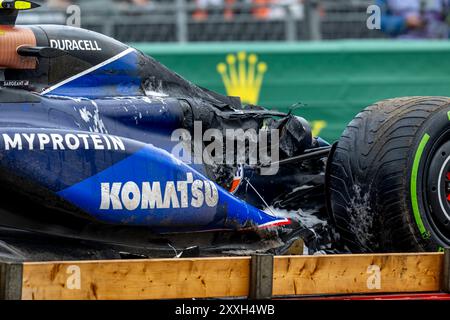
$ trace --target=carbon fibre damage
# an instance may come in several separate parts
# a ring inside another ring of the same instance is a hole
[[[0,188],[2,196],[0,215],[0,256],[18,260],[73,258],[90,256],[112,258],[131,257],[209,255],[217,254],[236,255],[258,252],[285,253],[296,239],[303,238],[310,253],[333,251],[325,204],[325,168],[330,144],[312,135],[308,123],[302,118],[252,105],[242,105],[239,98],[223,96],[192,84],[144,54],[105,36],[85,30],[60,26],[30,26],[28,30],[34,34],[36,45],[23,45],[17,54],[38,61],[28,68],[14,69],[4,65],[0,72]],[[263,148],[252,148],[252,138],[262,136],[266,137]],[[16,32],[15,27],[10,26],[1,28],[3,33]]]

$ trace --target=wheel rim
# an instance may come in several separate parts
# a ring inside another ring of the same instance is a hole
[[[425,168],[426,172],[426,182],[424,186],[426,190],[423,190],[426,195],[425,204],[426,217],[433,232],[446,243],[450,243],[450,141],[445,142],[437,145],[429,158],[428,164]]]
[[[445,217],[444,223],[448,225],[450,221],[450,212],[449,214],[450,208],[450,155],[442,165],[438,179],[439,187],[438,197],[440,206]]]

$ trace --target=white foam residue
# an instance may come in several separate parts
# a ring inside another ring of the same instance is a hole
[[[148,97],[143,97],[142,100],[147,103],[151,104],[154,102]]]
[[[145,90],[145,94],[148,96],[157,97],[168,97],[168,95],[162,92],[160,92],[149,90]]]
[[[89,99],[82,97],[72,97],[68,96],[52,95],[46,95],[47,98],[57,99],[61,99],[71,100],[75,102],[79,103],[83,101],[88,101]]]
[[[312,213],[307,212],[300,209],[296,211],[290,211],[282,209],[277,208],[270,206],[263,211],[271,215],[275,214],[277,217],[288,218],[295,218],[295,220],[300,220],[301,222],[306,228],[311,229],[318,225],[327,225],[327,222],[318,218]]]
[[[86,107],[79,109],[79,112],[81,117],[84,121],[88,123],[92,117],[92,113],[89,111],[88,111]]]
[[[373,238],[372,229],[373,231],[374,216],[371,210],[370,205],[370,191],[363,193],[359,185],[354,185],[354,196],[351,200],[350,206],[347,210],[349,214],[351,222],[349,225],[353,234],[354,234],[361,245],[366,248],[370,249],[372,246],[370,239]]]
[[[90,102],[94,107],[94,109],[89,110],[88,107],[85,107],[78,109],[81,119],[89,125],[89,131],[99,133],[108,134],[108,131],[102,120],[100,116],[99,109],[97,103],[93,100],[89,100]]]
[[[90,102],[95,106],[93,119],[94,123],[94,129],[93,127],[94,132],[108,134],[108,131],[105,126],[102,119],[100,117],[99,111],[97,103],[93,100]]]

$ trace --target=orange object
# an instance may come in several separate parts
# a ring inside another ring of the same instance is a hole
[[[23,69],[35,69],[37,64],[36,59],[31,57],[22,57],[17,53],[17,49],[21,46],[36,46],[36,38],[31,29],[22,27],[0,26],[0,68]]]
[[[198,9],[192,15],[195,20],[200,21],[206,20],[208,18],[208,14],[206,10]]]
[[[242,178],[235,178],[232,182],[232,184],[229,190],[230,193],[233,193],[239,186],[242,180],[240,179]]]
[[[193,13],[192,15],[193,19],[199,21],[203,21],[207,19],[208,17],[208,13],[206,9],[207,8],[204,8],[198,0],[196,0],[196,4],[197,8]]]
[[[254,16],[260,19],[265,19],[269,16],[270,10],[269,6],[271,1],[272,0],[253,0],[254,5],[255,3],[255,7],[252,11]]]
[[[225,5],[224,14],[224,18],[227,20],[231,20],[234,16],[234,12],[233,8],[235,1],[236,0],[226,0]]]

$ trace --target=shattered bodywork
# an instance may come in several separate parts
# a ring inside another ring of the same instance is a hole
[[[2,194],[0,217],[0,255],[17,259],[83,258],[91,253],[91,258],[105,257],[206,255],[213,254],[247,254],[251,252],[272,252],[282,254],[298,239],[303,239],[311,253],[323,250],[331,250],[325,203],[325,180],[326,162],[331,146],[319,138],[313,137],[308,123],[303,118],[251,105],[242,105],[239,98],[223,96],[192,84],[143,53],[102,35],[81,29],[58,26],[22,26],[0,25],[0,31],[13,39],[24,39],[17,48],[0,57],[0,129],[0,190]],[[231,138],[225,133],[221,142],[211,136],[205,140],[212,128],[217,132],[254,132],[257,138],[268,132],[264,157],[252,162],[251,136],[236,134]],[[203,154],[213,145],[214,158],[205,160]],[[231,142],[235,151],[231,156],[225,149]],[[0,36],[1,49],[10,43]]]

